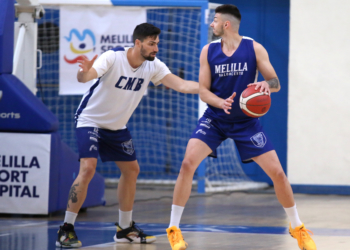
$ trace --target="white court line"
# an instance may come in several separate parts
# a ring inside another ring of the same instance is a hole
[[[115,242],[108,242],[110,243],[106,243],[95,245],[93,245],[85,247],[80,248],[80,249],[84,249],[93,248],[91,247],[96,248],[103,248],[109,246],[113,246],[113,245],[117,243]]]
[[[12,226],[14,225],[11,225],[11,227],[26,227],[31,226],[42,225],[46,224],[47,226],[47,221],[43,222],[33,223],[22,224]]]
[[[102,248],[115,245],[116,244],[118,243],[115,242],[108,242],[110,243],[106,243],[95,245],[93,245],[85,247],[81,247],[80,249],[84,249],[95,248]],[[153,235],[157,237],[159,236],[163,236],[168,234],[161,234],[159,235]]]
[[[6,234],[1,234],[0,237],[11,235],[8,233]]]

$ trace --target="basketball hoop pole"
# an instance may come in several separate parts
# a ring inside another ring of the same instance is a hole
[[[23,22],[20,26],[15,48],[13,62],[13,70],[12,74],[15,75],[17,75],[17,71],[19,62],[19,57],[21,53],[24,40],[24,36],[26,31],[26,26]]]
[[[208,4],[206,8],[201,7],[201,38],[200,36],[201,42],[201,50],[208,42],[208,28],[209,6]],[[198,181],[197,192],[200,193],[205,193],[205,183],[206,163],[206,159],[204,159],[200,164],[197,170]],[[207,107],[207,103],[202,102],[198,94],[198,118],[202,117]]]
[[[17,16],[19,21],[15,22],[15,48],[13,62],[13,70],[12,74],[21,80],[31,91],[35,95],[37,90],[36,87],[36,80],[37,58],[37,25],[36,20],[42,18],[44,15],[44,10],[42,6],[38,4],[38,0],[18,0],[15,6],[16,18]]]

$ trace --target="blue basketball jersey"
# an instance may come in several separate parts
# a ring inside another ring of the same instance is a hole
[[[226,114],[223,109],[218,108],[208,105],[205,115],[221,121],[230,122],[245,121],[253,119],[257,119],[249,117],[242,112],[239,105],[239,99],[242,92],[246,89],[248,84],[256,82],[258,73],[255,52],[253,46],[253,39],[244,36],[239,46],[232,56],[229,57],[224,54],[221,47],[221,39],[214,41],[209,45],[208,52],[208,57],[207,57],[211,72],[211,88],[209,90],[221,98],[226,99],[235,92],[236,93],[230,114]]]

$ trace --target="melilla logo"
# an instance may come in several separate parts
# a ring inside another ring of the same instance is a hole
[[[72,29],[70,32],[68,38],[67,36],[63,37],[68,41],[70,49],[70,51],[77,57],[70,59],[68,59],[64,54],[64,59],[67,63],[72,64],[77,63],[79,59],[80,60],[82,59],[82,55],[86,54],[95,50],[96,39],[92,31],[88,29],[83,30],[82,34],[76,29]]]

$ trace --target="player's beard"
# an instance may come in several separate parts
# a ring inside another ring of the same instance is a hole
[[[223,26],[219,27],[216,29],[214,30],[213,28],[213,34],[218,37],[221,37],[224,33]]]
[[[144,49],[142,45],[141,46],[141,56],[146,60],[150,61],[154,61],[155,57],[156,56],[151,56],[152,53],[149,53],[147,56],[147,53],[145,49]]]

